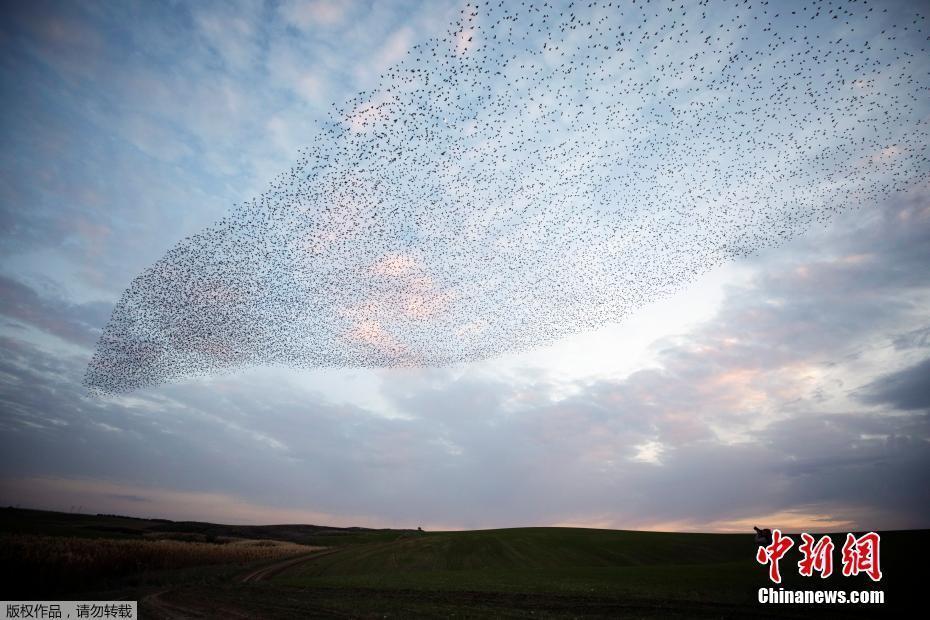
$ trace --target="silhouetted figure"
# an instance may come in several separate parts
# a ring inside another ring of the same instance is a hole
[[[754,526],[754,529],[756,533],[755,539],[757,544],[761,546],[770,546],[772,543],[772,533],[771,529],[761,529]]]

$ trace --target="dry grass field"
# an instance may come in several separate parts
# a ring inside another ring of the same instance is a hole
[[[319,548],[290,542],[265,540],[231,539],[213,543],[184,541],[168,539],[123,539],[87,538],[25,534],[9,534],[0,536],[0,563],[15,570],[14,581],[41,583],[52,592],[66,585],[72,587],[78,582],[89,584],[104,582],[108,579],[134,574],[220,564],[242,564],[279,559],[307,552]]]

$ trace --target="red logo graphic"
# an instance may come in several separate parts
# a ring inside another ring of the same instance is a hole
[[[880,535],[874,532],[870,532],[858,538],[853,533],[848,533],[842,549],[842,576],[853,576],[864,573],[877,583],[882,577],[880,562]],[[822,578],[828,578],[833,572],[833,558],[834,544],[829,535],[824,535],[818,540],[808,533],[801,533],[802,542],[798,548],[803,557],[798,563],[800,576],[811,577],[816,570]],[[792,538],[782,535],[779,529],[772,530],[755,528],[757,534],[756,539],[759,544],[756,559],[760,564],[769,566],[769,577],[773,583],[782,583],[779,562],[794,544]]]
[[[812,576],[814,570],[819,571],[822,578],[828,578],[833,573],[833,560],[832,556],[834,545],[829,536],[823,536],[814,544],[814,537],[806,533],[801,534],[803,543],[798,547],[804,557],[798,563],[800,576]]]
[[[879,548],[880,538],[879,534],[871,532],[857,539],[852,533],[848,533],[846,541],[842,549],[842,559],[843,563],[842,574],[846,576],[856,575],[863,571],[874,581],[879,581],[882,577],[880,566]]]
[[[779,567],[779,561],[794,544],[792,540],[787,537],[783,537],[777,528],[772,531],[772,543],[767,546],[759,546],[757,553],[756,558],[759,563],[764,565],[769,563],[769,575],[772,582],[777,583],[782,582]]]

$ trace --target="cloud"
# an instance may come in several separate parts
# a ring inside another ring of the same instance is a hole
[[[401,526],[482,527],[565,523],[649,529],[730,530],[758,523],[801,529],[927,527],[928,497],[913,490],[930,486],[930,416],[922,409],[927,360],[920,336],[928,321],[919,301],[930,286],[923,269],[923,215],[904,224],[898,214],[912,202],[906,196],[862,217],[841,219],[830,235],[815,236],[753,260],[756,276],[728,287],[716,314],[707,321],[653,343],[652,365],[624,376],[564,381],[537,367],[504,374],[492,362],[455,368],[380,372],[379,407],[339,403],[271,369],[141,391],[131,397],[90,399],[79,384],[85,357],[54,355],[20,339],[6,338],[0,368],[0,464],[10,480],[77,478],[119,486],[96,494],[101,505],[136,514],[210,512],[207,500],[221,495],[227,521],[274,520],[276,516],[321,515],[333,524],[374,523]],[[88,341],[86,309],[6,280],[6,311],[33,325]],[[371,264],[389,281],[417,274],[416,261],[400,254]],[[161,489],[151,503],[116,500],[105,493],[153,498],[148,489]],[[38,485],[30,501],[56,502],[52,489]],[[871,248],[869,260],[844,260],[862,246]],[[23,483],[3,497],[15,504]]]
[[[347,3],[330,0],[292,0],[281,4],[281,10],[287,21],[298,29],[306,31],[318,26],[333,26],[341,22],[346,12]]]
[[[91,401],[82,397],[74,379],[79,362],[59,364],[55,375],[45,369],[54,363],[27,347],[24,360],[0,366],[3,377],[19,377],[15,385],[4,384],[4,470],[11,477],[59,476],[65,471],[96,479],[114,479],[113,463],[121,462],[117,482],[127,489],[153,484],[169,490],[183,485],[184,493],[156,505],[166,515],[203,509],[216,492],[268,510],[258,513],[224,501],[225,520],[244,521],[274,517],[276,510],[319,512],[336,524],[365,523],[465,527],[594,522],[615,527],[725,529],[746,520],[793,511],[795,523],[816,514],[815,524],[851,521],[862,527],[919,526],[926,513],[926,500],[912,490],[926,484],[930,455],[927,418],[805,413],[784,422],[768,424],[749,441],[731,444],[703,433],[666,435],[667,410],[661,401],[641,400],[643,375],[585,386],[574,396],[560,399],[552,383],[538,382],[530,387],[439,371],[430,376],[393,376],[387,394],[404,417],[389,419],[361,409],[329,404],[323,397],[267,382],[275,375],[232,378],[140,395],[135,400]],[[642,446],[651,442],[661,452],[659,462],[642,462]],[[124,502],[120,508],[137,515],[139,510]],[[100,424],[119,428],[118,438]],[[667,389],[682,388],[670,377]],[[713,418],[697,410],[705,425]],[[522,398],[524,389],[532,390],[533,399]],[[46,504],[57,496],[45,493]]]
[[[0,274],[0,314],[8,320],[33,327],[72,343],[87,347],[93,347],[109,315],[111,308],[110,304],[101,302],[79,303],[70,302],[55,294],[42,296],[26,284]]]
[[[902,410],[930,410],[930,357],[917,364],[896,372],[880,377],[863,388],[860,398],[863,402],[871,404],[886,405]]]
[[[377,64],[376,68],[378,72],[383,72],[402,59],[409,50],[414,40],[414,31],[409,27],[402,27],[391,34],[380,49],[377,55]]]
[[[899,350],[917,349],[924,348],[930,348],[930,325],[910,331],[896,336],[893,341],[894,347]]]
[[[402,55],[412,33],[436,31],[449,20],[418,17],[408,24],[385,2],[364,17],[331,4],[286,3],[277,18],[243,25],[221,7],[199,7],[197,16],[155,5],[59,6],[53,13],[32,3],[19,6],[2,46],[9,59],[2,78],[23,87],[5,98],[9,133],[0,188],[5,270],[0,277],[0,468],[0,502],[69,509],[239,522],[301,521],[345,525],[468,527],[566,524],[659,529],[745,530],[754,523],[796,529],[929,527],[930,419],[927,414],[930,217],[926,189],[864,207],[784,247],[745,260],[755,277],[727,287],[718,312],[707,321],[653,343],[649,365],[617,376],[566,380],[548,369],[495,362],[443,369],[325,374],[254,370],[142,391],[128,398],[90,399],[79,383],[91,347],[108,318],[112,302],[81,301],[114,295],[173,241],[201,228],[252,191],[289,163],[294,143],[311,143],[320,103],[338,100],[387,59]],[[371,264],[389,283],[418,277],[416,260],[398,252]],[[390,347],[386,328],[359,314],[359,339]],[[412,317],[429,314],[432,291],[423,281],[404,306]],[[353,232],[330,224],[313,244],[324,246]],[[367,404],[335,396],[335,383],[366,396]],[[487,324],[461,324],[462,334],[486,332]],[[336,206],[351,221],[360,206]],[[39,286],[49,274],[68,287]],[[132,42],[131,48],[106,34],[117,30]]]
[[[254,504],[240,497],[219,493],[191,493],[159,488],[132,486],[101,480],[74,478],[37,477],[25,479],[0,479],[0,497],[15,497],[27,506],[53,510],[72,511],[77,507],[106,514],[135,514],[158,518],[205,521],[232,524],[275,524],[287,523],[330,524],[339,518],[333,515],[305,510],[279,509]],[[376,520],[357,517],[352,520],[363,526],[376,527],[382,525]]]
[[[208,10],[195,10],[193,17],[198,30],[210,47],[230,69],[239,70],[247,68],[261,56],[261,48],[257,39],[256,24],[261,24],[261,4],[256,2],[239,2],[233,10],[224,11]]]
[[[194,151],[187,141],[175,131],[168,130],[164,124],[153,119],[138,115],[128,115],[124,120],[124,132],[127,139],[140,150],[152,157],[171,163],[191,157]]]

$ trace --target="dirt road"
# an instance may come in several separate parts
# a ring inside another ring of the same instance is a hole
[[[238,619],[255,618],[254,612],[245,612],[227,604],[219,604],[215,601],[203,600],[202,595],[191,597],[185,585],[171,588],[162,589],[146,596],[140,600],[140,616],[165,620],[180,620],[190,618],[225,618]],[[250,570],[235,577],[236,584],[253,584],[270,579],[284,571],[324,554],[331,553],[335,550],[325,547],[317,547],[311,552],[287,558],[259,568]]]
[[[239,581],[246,583],[262,581],[277,575],[286,570],[314,558],[334,552],[335,550],[324,547],[320,547],[310,553],[286,559],[244,574],[239,577]]]

